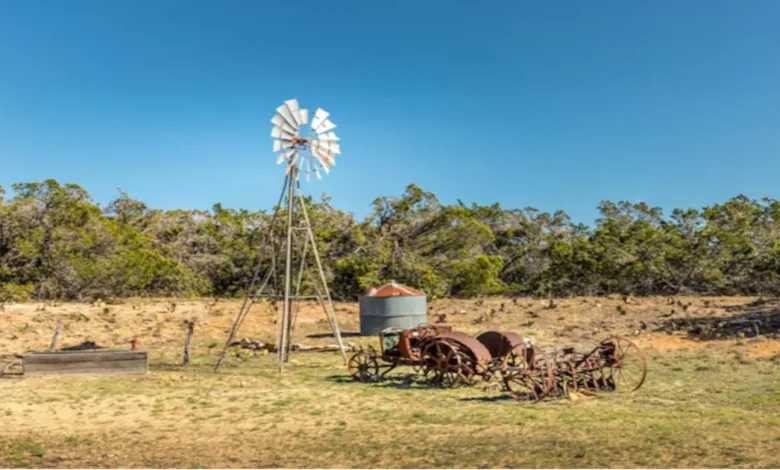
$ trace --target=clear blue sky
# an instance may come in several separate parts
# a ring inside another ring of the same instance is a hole
[[[229,207],[267,208],[275,202],[284,176],[271,151],[270,119],[283,100],[297,97],[303,106],[330,110],[342,142],[342,154],[330,176],[305,188],[311,194],[329,193],[337,207],[366,216],[376,195],[398,195],[412,181],[448,202],[500,203],[506,207],[564,208],[575,220],[592,223],[600,199],[642,201],[668,209],[721,202],[741,192],[755,198],[780,195],[780,1],[508,1],[504,2],[410,1],[157,1],[0,0],[0,183],[8,189],[12,182],[51,179],[82,184],[101,203],[111,200],[119,187],[156,208],[209,208],[217,201]]]

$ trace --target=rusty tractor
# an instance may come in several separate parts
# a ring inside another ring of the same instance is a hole
[[[643,353],[635,344],[624,338],[608,339],[587,354],[576,353],[572,348],[567,348],[562,355],[550,358],[530,340],[513,333],[490,331],[482,333],[475,338],[463,333],[453,331],[450,325],[422,325],[408,329],[387,328],[379,334],[380,351],[370,346],[355,353],[348,362],[348,371],[353,378],[361,382],[378,381],[399,366],[410,366],[429,383],[437,387],[450,388],[474,385],[479,377],[486,382],[500,378],[504,389],[516,396],[536,401],[582,389],[595,390],[613,390],[629,381],[634,390],[643,384],[646,373],[646,366]]]
[[[363,382],[378,380],[399,366],[410,366],[433,385],[447,388],[474,385],[478,377],[487,382],[499,376],[508,390],[528,392],[537,399],[544,397],[554,386],[554,375],[553,364],[543,353],[515,334],[488,331],[475,338],[463,333],[453,331],[450,325],[422,325],[411,329],[386,329],[380,333],[380,352],[371,347],[353,355],[348,364],[349,374],[357,380]]]

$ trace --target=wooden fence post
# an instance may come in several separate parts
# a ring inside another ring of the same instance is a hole
[[[55,330],[49,350],[49,351],[54,352],[56,349],[62,325],[62,318],[60,317],[57,322]]]
[[[185,341],[184,350],[183,361],[183,365],[188,365],[190,360],[189,354],[189,350],[190,344],[194,331],[194,321],[187,322],[188,330],[187,336]]]

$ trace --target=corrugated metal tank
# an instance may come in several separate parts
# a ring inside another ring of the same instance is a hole
[[[370,288],[360,299],[360,332],[362,336],[378,335],[383,329],[391,327],[400,328],[411,328],[428,322],[427,307],[427,299],[424,293],[396,283],[392,282],[378,288]]]

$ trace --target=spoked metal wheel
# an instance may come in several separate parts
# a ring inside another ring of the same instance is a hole
[[[375,356],[369,353],[361,351],[352,356],[348,362],[348,371],[350,376],[360,382],[369,382],[375,380],[379,375],[379,365]]]
[[[471,357],[452,342],[441,339],[436,339],[423,346],[421,353],[423,374],[429,383],[445,388],[454,388],[464,385],[469,385],[473,383],[475,374]]]
[[[535,348],[529,348],[524,345],[518,345],[503,360],[501,371],[502,378],[507,390],[515,392],[525,392],[532,401],[538,401],[547,396],[553,385],[553,369],[552,364],[544,353]]]
[[[646,360],[643,351],[630,339],[622,337],[607,339],[601,343],[601,354],[605,365],[603,369],[604,379],[608,389],[620,389],[630,391],[634,391],[641,387],[645,380],[647,372]]]

